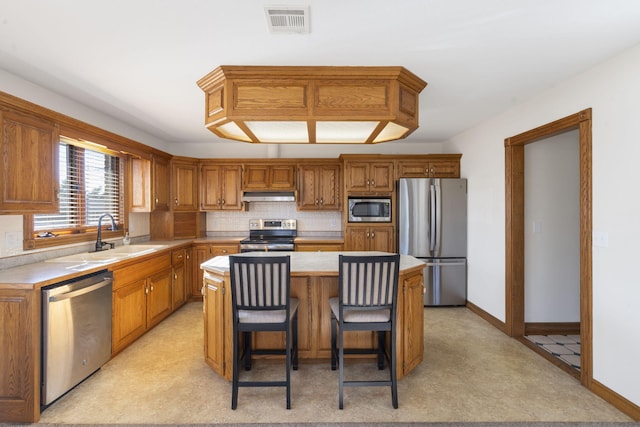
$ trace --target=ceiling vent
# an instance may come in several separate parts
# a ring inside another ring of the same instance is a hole
[[[265,10],[269,28],[271,33],[309,33],[309,7],[269,6],[264,8]]]

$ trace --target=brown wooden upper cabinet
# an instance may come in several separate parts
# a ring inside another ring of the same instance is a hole
[[[172,190],[173,210],[178,211],[194,211],[198,210],[198,164],[192,159],[178,159],[174,158],[171,162],[172,166]]]
[[[170,198],[170,162],[168,157],[165,157],[154,155],[152,162],[152,185],[153,183],[152,211],[164,211],[169,210]]]
[[[202,163],[200,175],[201,198],[200,209],[205,211],[214,210],[243,210],[243,205],[241,198],[241,186],[242,166],[237,164]]]
[[[58,169],[59,137],[58,127],[53,123],[34,116],[28,116],[6,111],[0,111],[0,129],[2,133],[0,139],[0,151],[2,158],[2,176],[0,180],[0,212],[31,213],[53,213],[58,211],[59,205],[59,188]]]
[[[425,177],[444,178],[460,178],[460,154],[453,155],[444,155],[426,159],[415,159],[399,160],[397,170],[397,178],[421,178]]]
[[[242,186],[242,190],[252,190],[256,191],[267,190],[295,190],[295,166],[283,164],[282,165],[264,164],[245,164],[244,168]]]
[[[369,161],[361,160],[355,161],[347,160],[345,163],[345,184],[347,192],[356,193],[388,193],[393,191],[395,183],[394,166],[393,161],[385,161],[379,160]]]
[[[336,161],[325,164],[321,163],[305,164],[298,164],[298,189],[297,206],[299,210],[341,210],[341,164]]]
[[[130,157],[129,160],[129,171],[128,178],[130,185],[130,201],[129,212],[150,212],[152,203],[151,188],[151,161],[147,159]]]

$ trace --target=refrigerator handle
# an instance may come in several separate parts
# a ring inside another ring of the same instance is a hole
[[[434,256],[440,256],[441,248],[442,222],[442,202],[441,189],[438,181],[438,185],[435,185],[435,197],[436,201],[435,212],[436,217],[435,224],[435,247]]]
[[[430,201],[429,206],[429,250],[433,257],[437,255],[434,252],[436,235],[435,228],[436,223],[435,206],[435,198],[436,198],[434,185],[430,185],[429,194]]]

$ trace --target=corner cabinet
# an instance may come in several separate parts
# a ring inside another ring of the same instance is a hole
[[[200,182],[201,198],[200,209],[204,211],[225,210],[243,210],[243,205],[241,198],[241,190],[242,166],[238,164],[234,165],[228,164],[202,163],[200,170]]]
[[[341,210],[341,164],[333,161],[332,163],[322,164],[315,163],[311,164],[299,164],[297,168],[298,170],[298,189],[297,206],[298,210],[330,210],[337,211]]]
[[[59,203],[58,199],[59,185],[58,171],[59,145],[58,127],[53,123],[34,116],[28,116],[6,111],[0,111],[0,129],[2,133],[0,139],[0,152],[2,156],[2,169],[0,181],[0,213],[53,213],[58,211]]]

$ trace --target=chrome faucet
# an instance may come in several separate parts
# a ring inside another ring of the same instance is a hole
[[[97,236],[97,240],[95,246],[96,252],[104,250],[104,246],[109,245],[112,250],[115,246],[114,243],[103,242],[101,239],[101,222],[104,217],[108,217],[111,219],[112,227],[112,231],[116,231],[117,227],[114,219],[111,214],[105,213],[99,217],[98,223]]]

